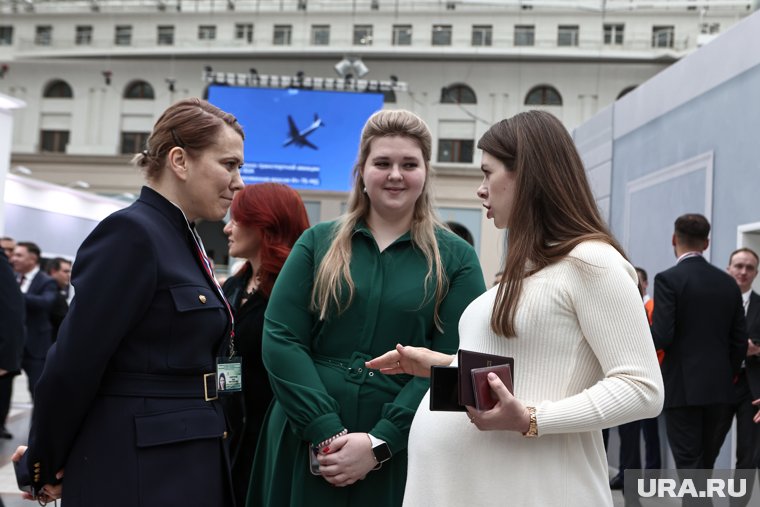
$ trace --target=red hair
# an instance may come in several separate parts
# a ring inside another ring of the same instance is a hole
[[[260,256],[261,263],[258,274],[260,279],[259,290],[268,298],[278,275],[295,242],[310,225],[304,204],[299,194],[289,186],[277,183],[249,184],[235,194],[231,208],[231,216],[240,226],[257,229],[261,235]],[[251,268],[246,264],[240,274]]]

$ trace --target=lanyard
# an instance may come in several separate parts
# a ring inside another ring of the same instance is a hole
[[[228,313],[231,324],[229,356],[231,358],[235,355],[234,336],[235,338],[234,325],[234,317],[230,305],[212,271],[210,262],[207,256],[201,239],[197,233],[194,226],[188,223],[196,247],[196,251],[201,261],[201,263],[208,278],[213,281],[219,295],[224,303]]]

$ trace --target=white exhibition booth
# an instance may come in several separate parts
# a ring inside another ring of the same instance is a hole
[[[45,257],[60,256],[73,259],[80,244],[99,222],[109,214],[128,205],[126,202],[96,195],[14,174],[9,166],[13,127],[13,110],[27,106],[25,102],[0,93],[0,236],[9,236],[18,241],[33,241],[39,245]]]

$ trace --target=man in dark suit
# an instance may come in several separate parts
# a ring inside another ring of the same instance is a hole
[[[58,294],[54,305],[51,311],[51,320],[53,327],[52,335],[55,342],[60,325],[67,313],[69,308],[70,294],[70,285],[72,262],[61,257],[57,257],[49,261],[47,268],[48,273],[56,282],[58,286]]]
[[[5,427],[5,422],[10,406],[13,378],[20,370],[24,338],[25,304],[14,274],[4,251],[0,248],[0,427],[0,435],[4,438],[13,438]]]
[[[666,351],[662,367],[665,390],[664,411],[669,442],[678,469],[712,469],[732,420],[733,379],[738,373],[747,350],[747,335],[741,294],[735,281],[726,273],[708,263],[701,254],[709,245],[710,224],[704,216],[697,214],[686,214],[676,220],[672,241],[677,260],[677,265],[655,276],[653,324],[652,332],[656,348]]]
[[[34,387],[42,372],[47,351],[53,343],[51,316],[51,311],[56,300],[58,291],[57,284],[50,276],[40,270],[40,261],[41,253],[40,249],[36,244],[29,242],[19,242],[14,250],[11,262],[18,276],[19,285],[24,296],[26,307],[26,334],[22,366],[28,377],[30,394],[34,395]]]
[[[736,476],[747,479],[746,487],[750,494],[739,498],[730,498],[730,506],[736,507],[748,505],[754,484],[755,470],[760,468],[760,426],[754,424],[753,419],[756,410],[752,405],[753,398],[750,387],[750,376],[760,377],[760,346],[753,343],[752,338],[760,343],[760,296],[752,290],[752,284],[758,274],[758,254],[749,248],[740,248],[731,254],[727,271],[735,280],[742,294],[742,300],[747,322],[748,340],[747,357],[734,385],[735,394],[733,408],[736,418]]]

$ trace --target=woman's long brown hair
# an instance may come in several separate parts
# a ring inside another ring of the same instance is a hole
[[[492,126],[478,141],[478,147],[504,163],[507,170],[515,172],[515,194],[508,226],[508,244],[506,258],[491,317],[491,327],[496,333],[506,337],[515,337],[515,314],[525,278],[562,259],[582,241],[597,240],[610,244],[625,256],[621,247],[612,236],[601,217],[586,177],[582,161],[568,132],[557,118],[545,111],[529,111],[501,121]]]

